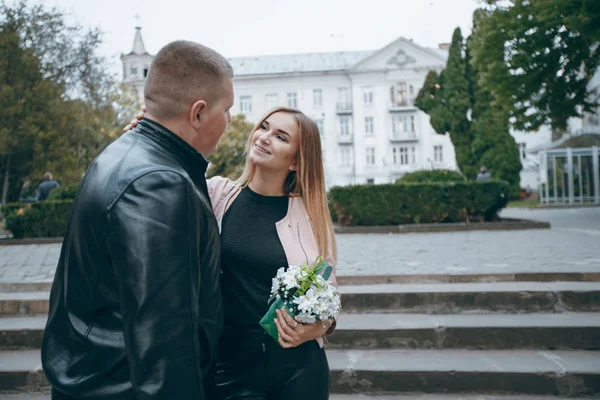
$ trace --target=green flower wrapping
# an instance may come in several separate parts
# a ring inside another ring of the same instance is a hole
[[[275,292],[269,300],[270,306],[268,311],[259,322],[260,325],[277,343],[279,338],[277,327],[274,321],[277,317],[276,310],[285,308],[291,317],[295,318],[297,314],[297,305],[293,303],[294,299],[305,294],[313,286],[317,285],[317,275],[321,273],[325,282],[329,277],[333,268],[320,256],[318,256],[312,268],[305,264],[300,267],[299,273],[295,274],[294,286],[287,289],[282,286],[282,282],[276,280],[287,274],[287,281],[288,285],[292,285],[290,271],[285,271],[282,267],[274,280],[272,292]]]

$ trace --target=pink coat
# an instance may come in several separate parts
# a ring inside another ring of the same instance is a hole
[[[320,254],[314,234],[312,230],[311,223],[302,198],[290,196],[287,215],[280,221],[276,223],[276,228],[289,265],[300,265],[307,262],[311,265]],[[220,231],[223,215],[241,190],[240,186],[227,178],[215,177],[208,180],[208,191]],[[333,270],[328,282],[338,288],[335,272],[335,263],[332,250],[322,257],[333,266]],[[323,339],[319,337],[318,341],[321,347],[323,346]]]

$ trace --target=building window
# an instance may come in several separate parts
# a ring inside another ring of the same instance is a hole
[[[343,167],[348,167],[352,165],[352,154],[351,150],[353,150],[349,147],[344,147],[340,148],[340,166]]]
[[[392,149],[392,161],[394,165],[409,165],[409,147],[393,146]],[[413,164],[416,160],[416,151],[415,147],[412,147],[412,154]]]
[[[373,185],[375,183],[374,178],[367,178],[367,184],[369,185]]]
[[[407,85],[405,82],[400,82],[395,85],[391,87],[390,92],[392,105],[397,107],[404,106],[408,106],[410,102],[409,101]]]
[[[411,132],[415,132],[415,120],[414,116],[393,115],[392,120],[392,133]]]
[[[416,164],[416,147],[412,146],[411,148],[411,152],[412,164]]]
[[[297,108],[297,94],[296,92],[292,92],[287,94],[288,100],[288,107],[293,108]]]
[[[143,69],[143,77],[146,78],[147,78],[148,72],[148,67],[147,67]]]
[[[320,89],[313,89],[313,105],[315,108],[322,107],[322,90]]]
[[[130,70],[130,76],[133,77],[137,77],[138,71],[137,67],[131,67]]]
[[[434,161],[437,162],[443,162],[443,146],[439,145],[435,146],[434,147]]]
[[[365,136],[373,136],[374,134],[374,118],[372,117],[365,117]]]
[[[243,113],[248,113],[252,111],[252,100],[251,96],[240,96],[240,112]]]
[[[350,94],[350,92],[348,88],[338,88],[337,109],[339,111],[348,111],[352,109],[352,104]]]
[[[319,131],[319,135],[322,136],[324,135],[324,120],[322,119],[316,119],[315,122],[317,126]]]
[[[364,99],[364,103],[365,105],[369,105],[373,104],[373,89],[370,87],[368,87],[364,89],[363,95]]]
[[[267,94],[265,97],[265,102],[267,110],[277,107],[278,103],[278,94]]]
[[[371,147],[367,147],[369,148],[366,148],[366,165],[369,166],[374,166],[375,164],[375,148]]]
[[[527,158],[526,147],[526,143],[518,143],[519,152],[521,160],[523,160]]]
[[[338,102],[343,104],[347,104],[350,103],[350,95],[349,88],[345,87],[343,88],[338,88]]]
[[[340,135],[344,136],[348,136],[351,134],[350,123],[350,117],[344,116],[340,117],[339,118],[339,131]]]

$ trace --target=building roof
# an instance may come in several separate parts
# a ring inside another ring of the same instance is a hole
[[[148,54],[145,48],[145,47],[141,34],[141,27],[137,26],[136,29],[133,46],[132,50],[129,54],[143,55]]]
[[[235,76],[240,76],[274,74],[315,72],[336,71],[341,71],[348,70],[359,63],[364,62],[370,57],[374,56],[389,47],[401,42],[407,43],[414,47],[422,50],[442,60],[446,60],[448,56],[448,50],[436,48],[427,48],[419,46],[411,40],[401,37],[381,49],[366,51],[352,51],[296,54],[240,57],[228,58],[233,67]]]
[[[309,53],[299,54],[275,55],[239,57],[230,58],[229,60],[234,70],[235,76],[289,73],[336,71],[349,69],[353,65],[364,58],[373,53],[373,51],[351,51],[349,52]]]

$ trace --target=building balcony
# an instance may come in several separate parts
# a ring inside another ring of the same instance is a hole
[[[389,104],[389,111],[392,112],[413,111],[417,109],[417,108],[412,100],[408,100],[404,101],[399,101],[393,102]]]
[[[337,102],[336,106],[336,110],[337,114],[351,114],[353,110],[352,103],[346,102]]]
[[[405,173],[409,173],[417,171],[420,169],[418,164],[414,163],[410,163],[402,164],[400,162],[396,163],[392,163],[390,166],[390,170],[395,173],[401,172]]]
[[[337,140],[338,144],[352,144],[353,142],[353,134],[351,133],[347,133],[341,134],[343,133],[338,133],[337,136]]]
[[[414,142],[419,140],[418,136],[417,136],[416,132],[412,131],[413,132],[410,131],[406,132],[392,132],[390,135],[390,141],[395,142]]]

